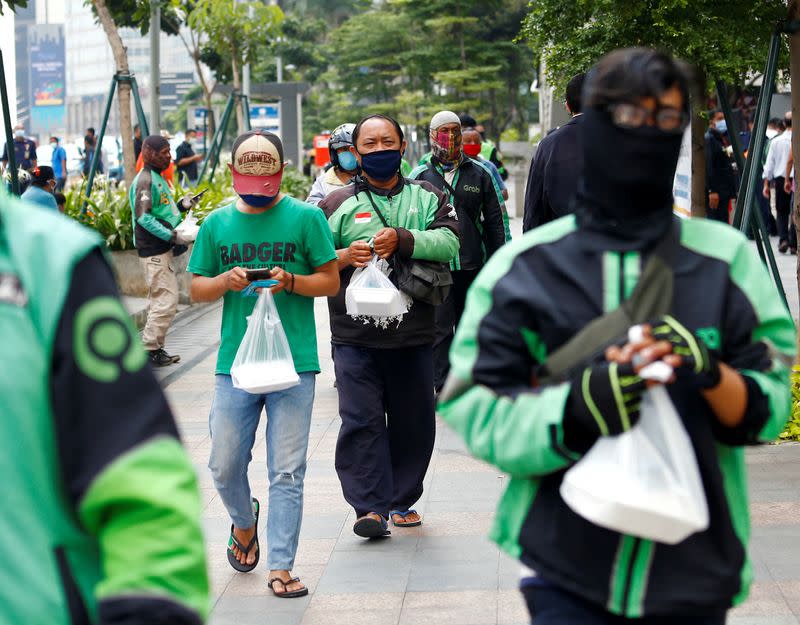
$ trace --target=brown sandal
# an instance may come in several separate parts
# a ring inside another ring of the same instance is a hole
[[[283,598],[296,598],[308,595],[309,591],[305,586],[301,589],[293,591],[287,591],[286,589],[288,584],[295,582],[300,582],[300,578],[296,577],[285,581],[279,577],[273,577],[268,582],[268,586],[276,597]],[[279,582],[283,588],[283,592],[277,592],[273,586],[274,582]]]

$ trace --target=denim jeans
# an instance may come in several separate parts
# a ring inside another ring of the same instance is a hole
[[[298,543],[303,507],[303,484],[306,468],[306,458],[315,386],[315,372],[300,373],[300,384],[286,390],[264,394],[252,394],[233,387],[230,375],[216,374],[215,394],[209,419],[212,443],[209,465],[215,486],[235,526],[245,530],[253,525],[250,485],[248,479],[248,469],[262,408],[266,408],[267,469],[269,482],[269,494],[267,528],[268,554],[268,566],[270,570],[292,570]]]

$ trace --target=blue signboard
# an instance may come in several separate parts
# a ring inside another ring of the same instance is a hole
[[[38,132],[49,132],[66,127],[65,54],[63,25],[30,25],[28,29],[28,39],[30,66],[30,93],[32,129],[34,134]]]

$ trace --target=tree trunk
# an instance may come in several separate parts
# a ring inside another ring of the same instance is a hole
[[[122,140],[123,162],[126,182],[129,186],[135,175],[135,167],[131,107],[131,87],[129,82],[121,82],[117,85],[120,121],[120,132]],[[107,36],[115,61],[117,74],[129,75],[129,70],[127,52],[112,16],[106,4],[106,0],[92,0],[100,22]]]
[[[692,112],[691,125],[691,172],[692,176],[691,185],[691,217],[706,217],[706,186],[705,135],[707,124],[706,120],[700,116],[698,107],[694,107]]]
[[[800,33],[795,32],[789,36],[792,117],[794,119],[800,119]],[[792,135],[792,152],[796,169],[800,163],[800,131],[794,131]],[[789,0],[788,7],[788,21],[800,20],[800,0]],[[795,221],[795,226],[800,236],[800,194],[795,193],[793,197],[793,206],[792,215]],[[797,267],[797,277],[798,289],[800,289],[800,256],[798,256]],[[798,311],[791,311],[794,317]],[[800,353],[797,361],[800,365]],[[798,339],[800,345],[800,335]]]
[[[180,38],[193,61],[203,92],[203,97],[205,105],[208,111],[207,116],[207,131],[208,135],[213,136],[215,129],[215,122],[212,107],[212,95],[214,86],[210,86],[203,73],[200,58],[200,45],[199,36],[196,40],[194,33],[191,34],[191,45],[187,41],[183,34],[179,32]]]
[[[235,92],[241,92],[241,82],[237,60],[237,51],[234,45],[231,58],[232,70],[233,88]],[[243,112],[241,104],[235,103],[235,107],[238,133],[241,134],[245,131]]]

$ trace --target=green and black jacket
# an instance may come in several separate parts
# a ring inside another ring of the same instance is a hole
[[[693,443],[709,505],[710,528],[672,547],[602,529],[574,513],[558,495],[563,474],[581,456],[565,446],[563,425],[570,382],[537,387],[536,376],[547,357],[593,319],[615,308],[632,292],[646,259],[637,251],[617,252],[626,247],[620,240],[579,225],[582,217],[571,215],[531,231],[500,250],[479,275],[469,293],[466,309],[451,350],[452,368],[440,413],[465,439],[471,452],[508,473],[512,478],[500,504],[492,536],[506,551],[522,560],[544,580],[619,615],[634,617],[725,609],[744,600],[753,576],[746,550],[750,534],[743,445],[775,439],[791,410],[788,364],[795,354],[795,328],[758,256],[742,235],[725,225],[697,219],[680,221],[680,245],[674,267],[673,315],[703,339],[719,358],[743,374],[749,395],[745,418],[738,428],[722,428],[699,392],[679,380],[668,389]]]
[[[168,184],[160,174],[146,165],[133,180],[129,192],[129,201],[131,208],[134,232],[134,243],[140,257],[148,257],[168,252],[175,246],[173,238],[174,229],[181,222],[181,215]]]
[[[93,233],[64,216],[41,212],[32,220],[30,207],[0,192],[0,398],[0,498],[5,506],[0,522],[0,623],[74,625],[201,624],[208,612],[208,583],[200,521],[200,498],[195,472],[178,438],[171,412],[149,366],[135,329],[121,304],[111,272]]]

